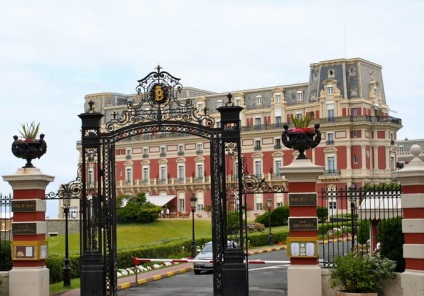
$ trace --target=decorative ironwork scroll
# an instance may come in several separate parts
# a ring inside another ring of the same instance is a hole
[[[162,71],[160,66],[157,66],[156,71],[150,73],[145,77],[138,81],[138,85],[136,88],[137,94],[133,99],[135,100],[127,102],[127,109],[118,114],[117,112],[112,113],[112,119],[106,123],[106,128],[109,132],[114,130],[116,126],[123,127],[134,124],[153,121],[153,122],[172,121],[195,122],[198,124],[213,127],[216,121],[208,114],[208,108],[200,110],[195,107],[192,99],[178,99],[178,95],[181,91],[183,87],[180,82],[180,79],[173,76],[166,71]]]

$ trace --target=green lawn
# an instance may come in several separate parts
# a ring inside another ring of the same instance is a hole
[[[117,229],[117,241],[118,249],[123,249],[142,246],[160,242],[164,242],[177,239],[191,239],[192,235],[192,221],[189,217],[185,219],[169,219],[159,220],[153,223],[147,224],[118,224]],[[203,220],[195,220],[195,234],[196,238],[212,237],[211,220],[201,219]],[[62,236],[48,237],[49,249],[49,254],[64,254],[65,244],[65,238],[63,234]],[[79,233],[69,234],[69,254],[79,254],[80,247],[79,244]]]

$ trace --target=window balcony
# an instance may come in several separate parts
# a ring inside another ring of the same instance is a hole
[[[276,173],[272,174],[272,179],[277,180],[281,180],[283,176],[283,174],[281,173]]]
[[[195,183],[203,183],[204,177],[195,177],[194,180]]]
[[[326,143],[326,145],[334,145],[335,141],[334,143],[334,140],[327,140]]]
[[[160,178],[162,179],[158,179],[158,184],[167,184],[167,178]]]
[[[127,154],[126,157],[127,161],[128,160],[132,159],[132,155],[131,154]]]
[[[261,151],[261,146],[260,145],[256,145],[255,147],[254,145],[254,151]]]
[[[179,184],[184,184],[185,182],[185,178],[176,178],[176,183]]]
[[[341,171],[336,169],[332,169],[328,170],[325,170],[324,172],[324,176],[339,176],[341,175]]]
[[[196,155],[203,155],[203,150],[196,150]]]
[[[281,144],[276,144],[275,146],[274,144],[274,149],[281,149],[281,147],[282,149]]]
[[[143,159],[145,159],[149,158],[149,155],[148,154],[144,154],[142,155]]]
[[[160,157],[166,157],[166,153],[165,152],[161,152],[160,155]]]
[[[184,156],[184,151],[178,151],[177,155],[180,156]]]

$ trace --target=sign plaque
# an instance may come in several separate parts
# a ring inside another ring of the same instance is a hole
[[[12,211],[15,212],[35,212],[36,210],[36,200],[22,200],[24,201],[18,200],[13,200],[12,203]]]
[[[12,226],[12,234],[15,235],[36,234],[37,232],[37,224],[35,223],[13,223]]]
[[[290,231],[298,231],[317,230],[318,228],[318,218],[316,217],[301,217],[291,218],[290,216],[289,221],[289,227]]]
[[[317,194],[315,193],[290,193],[289,196],[289,206],[317,206]]]

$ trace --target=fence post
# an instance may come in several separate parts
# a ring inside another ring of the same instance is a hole
[[[290,258],[290,266],[287,271],[288,275],[288,295],[293,296],[322,296],[321,269],[318,263],[318,243],[317,238],[318,232],[317,201],[316,182],[319,175],[322,175],[324,168],[313,164],[310,159],[295,159],[291,164],[283,168],[283,172],[288,181],[289,192],[289,226],[290,234],[287,245],[287,253]]]
[[[413,145],[410,150],[411,154],[415,157],[402,169],[398,170],[393,173],[394,177],[401,183],[402,187],[401,203],[403,211],[402,230],[405,242],[403,246],[403,255],[405,259],[406,269],[401,275],[401,284],[403,295],[424,295],[424,162],[418,158],[422,151],[419,145]]]
[[[45,190],[48,184],[54,180],[54,177],[42,174],[38,168],[21,168],[15,174],[3,176],[4,181],[8,181],[13,190],[12,210],[13,214],[12,233],[13,237],[12,246],[12,257],[13,267],[9,274],[9,296],[30,295],[40,296],[49,294],[49,271],[46,267],[47,251],[45,211],[46,212]]]

